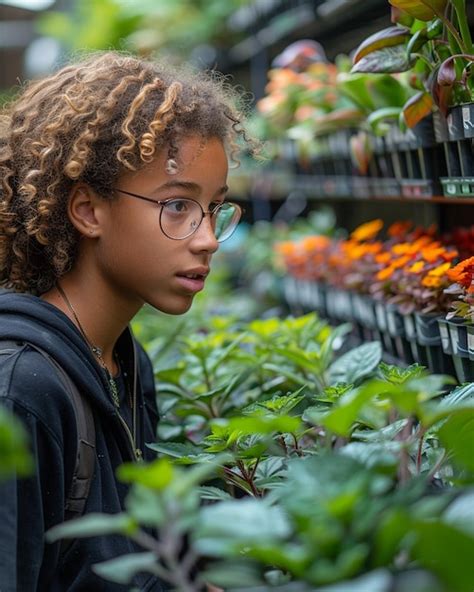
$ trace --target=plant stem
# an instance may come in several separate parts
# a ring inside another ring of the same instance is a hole
[[[468,53],[474,53],[474,48],[470,31],[467,19],[465,7],[465,0],[451,0],[455,10],[457,18],[459,30],[460,30],[461,36],[465,46],[465,51]]]
[[[419,436],[419,441],[417,455],[416,466],[417,472],[419,475],[421,471],[422,457],[422,451],[425,432],[426,431],[422,428],[421,428]]]
[[[435,15],[442,21],[445,26],[449,31],[455,40],[459,47],[465,49],[464,46],[463,41],[459,35],[459,33],[451,22],[443,13],[438,11],[433,5],[431,7]]]
[[[244,464],[240,459],[238,462],[237,460],[237,465],[242,475],[243,479],[247,482],[250,487],[252,492],[255,497],[260,497],[261,495],[259,491],[256,487],[251,476],[247,471]]]

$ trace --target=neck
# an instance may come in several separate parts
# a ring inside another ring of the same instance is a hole
[[[83,277],[77,277],[74,272],[70,272],[60,280],[60,289],[55,287],[41,297],[60,309],[76,325],[91,349],[96,348],[100,350],[102,359],[111,374],[116,374],[118,370],[113,353],[117,340],[138,310],[139,306],[133,306],[125,302],[109,289],[105,282],[92,281],[89,277],[87,282]],[[61,289],[66,297],[61,296]]]

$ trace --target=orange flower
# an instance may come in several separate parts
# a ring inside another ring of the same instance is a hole
[[[425,267],[425,262],[423,261],[419,261],[410,266],[407,271],[410,273],[420,273]]]
[[[447,271],[450,269],[451,265],[449,262],[443,264],[438,266],[430,271],[428,275],[436,277],[440,277],[445,276]]]
[[[466,288],[470,287],[474,278],[474,256],[464,260],[459,263],[454,267],[447,272],[448,277],[450,280],[459,284]]]
[[[383,281],[390,278],[393,274],[395,270],[395,268],[391,266],[389,266],[379,271],[376,275],[376,279]]]
[[[411,259],[411,257],[407,255],[403,256],[393,260],[391,264],[394,269],[399,269],[403,267],[409,263]]]
[[[315,251],[327,248],[329,246],[330,242],[329,238],[325,236],[319,235],[315,235],[313,236],[309,236],[302,239],[301,243],[301,247],[306,251]]]
[[[391,224],[387,231],[388,236],[392,237],[392,238],[405,236],[412,225],[412,221],[399,221]]]
[[[433,276],[428,275],[423,278],[421,282],[423,286],[428,287],[437,288],[441,286],[442,282],[441,278]]]
[[[383,221],[380,219],[376,219],[361,225],[354,230],[351,234],[351,238],[357,241],[371,240],[378,234],[383,227]]]
[[[390,253],[388,252],[381,252],[383,253],[379,253],[375,256],[375,260],[377,263],[384,264],[388,263],[391,259],[392,258]]]

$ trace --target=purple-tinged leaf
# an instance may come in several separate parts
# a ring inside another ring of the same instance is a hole
[[[361,72],[362,73],[397,73],[409,70],[411,65],[406,53],[406,48],[402,45],[398,45],[393,47],[388,47],[377,50],[363,57],[351,68],[351,73]]]
[[[456,73],[454,60],[453,56],[444,61],[440,66],[438,70],[437,78],[437,82],[439,86],[452,87],[456,79]]]
[[[389,0],[389,3],[393,6],[402,10],[418,20],[425,21],[429,21],[433,19],[444,12],[448,3],[448,0]]]
[[[434,105],[433,99],[429,93],[421,91],[408,100],[403,109],[403,116],[408,127],[412,128],[424,118],[431,113]]]
[[[365,40],[359,45],[354,54],[353,63],[356,64],[365,56],[383,48],[391,47],[401,45],[407,42],[410,37],[410,32],[407,28],[396,26],[387,28],[372,35]]]

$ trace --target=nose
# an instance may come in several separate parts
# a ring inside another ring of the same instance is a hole
[[[204,215],[201,223],[195,233],[191,237],[191,248],[197,252],[202,252],[204,251],[212,254],[218,250],[219,244],[216,238],[213,227],[210,213],[209,212]]]

